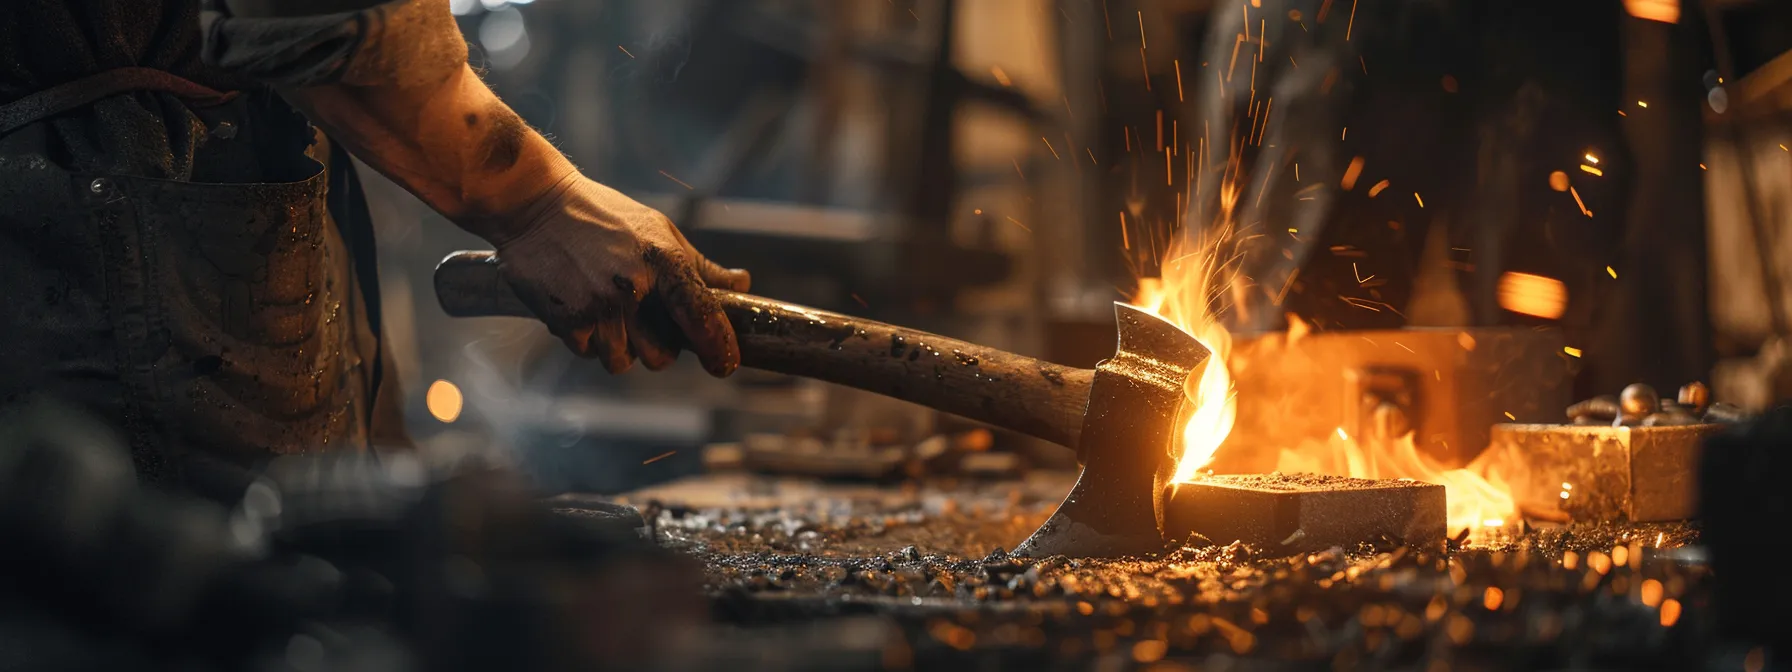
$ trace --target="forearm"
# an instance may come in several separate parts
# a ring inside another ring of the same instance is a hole
[[[545,193],[577,169],[490,91],[466,63],[466,47],[445,0],[396,0],[325,15],[304,14],[298,5],[319,6],[285,0],[229,0],[228,7],[207,13],[207,60],[269,83],[339,144],[461,226],[495,242],[508,236],[511,224]]]
[[[577,168],[493,94],[465,63],[442,81],[414,87],[359,87],[342,84],[280,89],[282,95],[299,107],[337,143],[465,229],[495,242],[505,237],[512,221],[522,221],[521,211]]]

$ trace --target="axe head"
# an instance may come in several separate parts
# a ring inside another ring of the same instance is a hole
[[[1084,468],[1069,494],[1050,518],[1013,552],[1020,556],[1114,557],[1160,553],[1163,549],[1162,523],[1169,482],[1175,467],[1175,440],[1183,425],[1186,382],[1203,371],[1212,354],[1196,338],[1158,316],[1136,307],[1116,302],[1118,341],[1116,355],[1097,366],[1079,440],[1079,456]]]

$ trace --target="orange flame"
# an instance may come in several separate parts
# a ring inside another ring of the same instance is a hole
[[[1177,459],[1174,481],[1195,480],[1201,470],[1211,464],[1230,435],[1237,417],[1238,401],[1230,365],[1234,351],[1232,337],[1218,319],[1219,306],[1246,287],[1231,252],[1238,241],[1228,240],[1233,233],[1232,212],[1241,192],[1231,164],[1220,190],[1220,222],[1207,233],[1185,231],[1172,244],[1158,278],[1141,278],[1132,303],[1163,317],[1194,336],[1213,353],[1205,369],[1185,386],[1189,407],[1186,424],[1172,453]],[[1517,517],[1517,507],[1501,472],[1508,468],[1491,451],[1463,469],[1445,469],[1419,452],[1410,431],[1398,437],[1365,441],[1351,437],[1340,427],[1335,434],[1297,446],[1265,446],[1276,451],[1277,470],[1287,473],[1308,472],[1381,479],[1405,478],[1443,485],[1446,489],[1449,527],[1453,530],[1502,527]],[[1284,347],[1296,347],[1307,326],[1296,317],[1283,339]]]
[[[1286,473],[1308,472],[1382,479],[1410,479],[1442,485],[1446,488],[1448,526],[1451,530],[1503,527],[1516,516],[1517,507],[1503,474],[1505,466],[1494,451],[1488,451],[1468,466],[1458,469],[1444,469],[1419,451],[1410,432],[1389,440],[1351,437],[1340,429],[1323,441],[1311,441],[1300,446],[1279,450],[1276,470]]]
[[[1141,278],[1133,304],[1159,315],[1194,336],[1211,354],[1199,377],[1185,383],[1185,393],[1191,410],[1177,445],[1171,449],[1178,462],[1173,479],[1177,483],[1195,478],[1199,470],[1211,463],[1234,426],[1237,404],[1232,377],[1226,363],[1231,353],[1231,336],[1218,319],[1216,306],[1226,292],[1238,290],[1236,257],[1221,259],[1222,244],[1232,231],[1230,217],[1240,191],[1229,179],[1220,194],[1222,225],[1215,236],[1185,234],[1172,242],[1167,260],[1161,265],[1162,278]]]
[[[1193,377],[1184,387],[1191,411],[1173,453],[1178,459],[1173,481],[1193,480],[1199,470],[1212,462],[1221,445],[1230,433],[1236,418],[1236,396],[1230,373],[1225,363],[1230,353],[1231,336],[1218,322],[1203,314],[1207,302],[1197,299],[1205,294],[1204,287],[1183,283],[1166,284],[1154,277],[1140,280],[1140,292],[1134,303],[1169,320],[1191,334],[1211,352],[1208,362],[1198,377]]]

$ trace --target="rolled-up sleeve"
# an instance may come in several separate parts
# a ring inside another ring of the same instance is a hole
[[[440,82],[461,69],[467,61],[467,47],[448,6],[448,0],[393,0],[357,10],[322,14],[306,14],[304,0],[263,0],[262,5],[291,5],[296,9],[264,13],[233,12],[224,0],[207,0],[201,19],[204,35],[203,58],[210,66],[276,87],[304,87],[330,85],[415,87]]]

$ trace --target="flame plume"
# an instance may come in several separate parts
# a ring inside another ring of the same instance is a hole
[[[1232,431],[1237,417],[1237,394],[1229,364],[1234,353],[1232,336],[1218,319],[1222,310],[1244,310],[1236,299],[1250,282],[1240,274],[1238,247],[1255,237],[1239,237],[1231,216],[1241,191],[1238,181],[1240,162],[1235,153],[1228,163],[1220,184],[1218,221],[1209,228],[1189,227],[1173,240],[1157,277],[1142,277],[1131,303],[1161,316],[1195,337],[1212,352],[1208,365],[1185,386],[1189,409],[1186,423],[1171,454],[1177,459],[1174,481],[1196,480],[1201,470],[1213,462]],[[1448,500],[1448,520],[1451,530],[1503,527],[1516,518],[1517,508],[1503,472],[1512,468],[1491,451],[1463,469],[1444,469],[1418,450],[1410,432],[1390,439],[1366,440],[1350,437],[1340,427],[1334,435],[1295,446],[1233,446],[1229,450],[1274,450],[1279,472],[1307,472],[1380,479],[1406,478],[1444,485]],[[1295,347],[1307,326],[1296,317],[1284,339],[1285,347]]]

